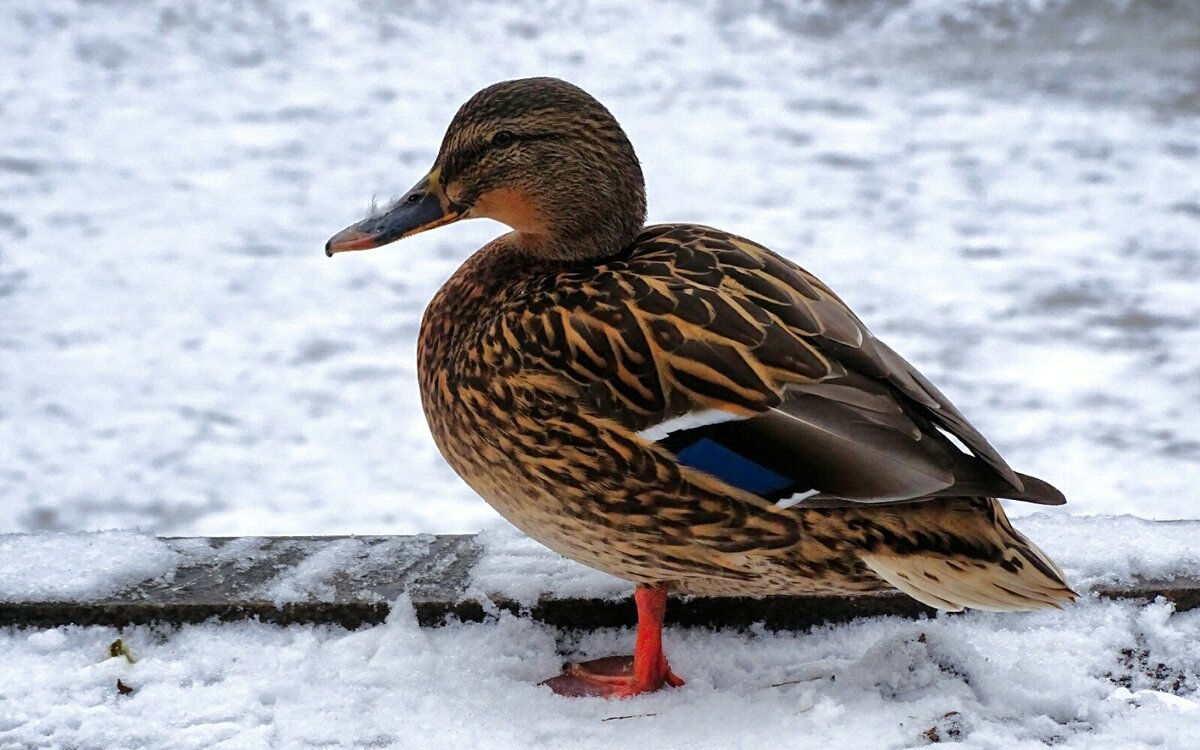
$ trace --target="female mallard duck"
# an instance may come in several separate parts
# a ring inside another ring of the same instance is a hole
[[[635,583],[639,623],[634,656],[573,665],[547,683],[560,694],[626,696],[682,684],[662,655],[661,630],[668,592],[746,596],[877,591],[891,585],[938,609],[1022,610],[1059,605],[1075,597],[1058,566],[1010,525],[996,497],[1059,505],[1063,495],[1039,479],[1016,473],[953,405],[911,365],[873,335],[824,282],[754,242],[709,227],[685,224],[646,225],[643,175],[630,141],[608,110],[582,89],[553,78],[500,82],[477,93],[454,115],[432,170],[392,206],[336,234],[326,253],[372,248],[465,218],[490,217],[513,228],[473,254],[437,293],[423,317],[418,346],[419,379],[426,417],[443,456],[465,481],[515,526],[561,554]]]

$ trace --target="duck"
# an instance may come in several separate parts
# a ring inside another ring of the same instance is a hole
[[[367,250],[465,219],[490,218],[511,229],[471,254],[433,297],[422,318],[417,345],[418,379],[424,413],[439,452],[466,484],[523,533],[566,557],[633,583],[638,621],[633,654],[570,664],[543,683],[559,695],[625,698],[683,684],[664,655],[662,635],[669,595],[717,596],[852,595],[897,589],[938,610],[1020,611],[1062,606],[1076,597],[1060,567],[1009,522],[1000,498],[1059,506],[1065,497],[1048,482],[1014,471],[969,420],[917,369],[874,335],[829,286],[789,259],[745,238],[707,226],[682,223],[646,225],[646,190],[640,162],[624,130],[607,108],[585,90],[557,78],[539,77],[498,82],[475,93],[454,113],[430,171],[397,200],[332,236],[325,254]]]

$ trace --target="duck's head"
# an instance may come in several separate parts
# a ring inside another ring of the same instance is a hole
[[[621,251],[641,232],[645,217],[645,194],[641,168],[629,140],[610,112],[592,96],[574,85],[552,78],[530,78],[497,83],[478,92],[458,110],[447,130],[433,168],[413,188],[387,208],[339,232],[326,244],[326,254],[373,248],[465,218],[492,218],[514,229],[507,241],[533,255],[560,260],[598,259]]]

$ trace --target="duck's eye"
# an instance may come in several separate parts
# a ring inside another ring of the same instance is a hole
[[[512,144],[515,140],[515,136],[510,131],[502,130],[494,134],[491,140],[492,145],[499,147],[506,147]]]

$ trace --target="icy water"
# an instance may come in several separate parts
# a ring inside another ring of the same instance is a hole
[[[484,221],[455,226],[373,252],[325,259],[324,239],[363,214],[370,198],[399,194],[425,172],[454,109],[473,91],[495,80],[535,74],[569,78],[596,94],[621,120],[645,163],[652,221],[698,221],[742,233],[800,262],[833,285],[877,333],[938,383],[1018,469],[1052,480],[1068,494],[1067,512],[1196,518],[1200,508],[1200,3],[1089,1],[750,3],[264,2],[139,3],[6,2],[0,9],[0,528],[0,532],[135,527],[166,534],[393,533],[474,530],[497,519],[442,463],[426,431],[414,378],[415,338],[422,308],[456,265],[502,228]]]

